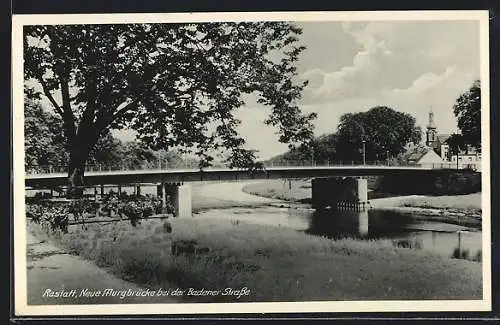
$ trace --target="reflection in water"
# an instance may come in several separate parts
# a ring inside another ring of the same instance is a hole
[[[421,241],[423,249],[431,250],[444,256],[472,260],[481,261],[482,249],[482,234],[480,231],[460,232],[446,232],[424,231],[420,231],[418,232],[411,232],[406,234],[407,238],[413,238]]]
[[[452,257],[477,261],[481,261],[482,249],[482,233],[478,231],[456,231],[452,230],[448,231],[418,230],[420,221],[413,216],[399,213],[395,211],[375,210],[362,211],[334,210],[315,211],[312,215],[310,221],[310,226],[306,232],[312,234],[326,236],[332,238],[367,238],[372,239],[385,238],[392,239],[395,246],[420,250],[421,249],[429,250],[447,257]],[[426,222],[425,230],[433,223]]]
[[[363,209],[359,211],[358,212],[358,233],[360,236],[364,236],[368,235],[369,231],[369,224],[368,211],[367,209]]]
[[[365,210],[345,210],[331,209],[329,210],[315,211],[310,218],[310,224],[307,232],[311,234],[326,236],[332,238],[356,237],[367,238],[373,238],[390,237],[402,233],[410,224],[414,223],[414,219],[409,216],[391,211]]]

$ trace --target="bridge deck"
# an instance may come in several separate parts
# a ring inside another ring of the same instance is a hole
[[[342,166],[310,167],[272,167],[261,170],[250,171],[246,169],[213,168],[204,170],[194,169],[168,169],[121,171],[85,172],[85,185],[114,184],[153,183],[167,182],[172,183],[178,183],[202,181],[228,181],[256,179],[304,178],[338,176],[370,176],[416,174],[441,173],[445,171],[457,171],[453,169],[411,166]],[[67,184],[67,174],[61,173],[54,174],[34,174],[25,176],[25,186],[34,187],[42,187],[61,186]]]

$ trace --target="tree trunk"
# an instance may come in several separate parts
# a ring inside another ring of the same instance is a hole
[[[84,166],[76,166],[74,167],[69,169],[68,182],[68,194],[67,192],[68,197],[73,198],[82,197],[83,195],[84,177]]]
[[[80,154],[75,154],[73,151],[70,156],[70,160],[68,172],[68,194],[67,192],[68,197],[73,198],[79,197],[83,196],[84,177],[85,165],[85,160],[82,159]],[[71,149],[74,151],[79,149]]]
[[[90,151],[90,147],[89,142],[81,139],[79,141],[75,141],[71,147],[70,158],[68,172],[68,191],[67,196],[71,198],[77,198],[83,196],[84,188],[84,175],[86,164]]]

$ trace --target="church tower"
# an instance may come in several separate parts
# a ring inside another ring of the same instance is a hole
[[[429,114],[429,121],[427,126],[426,137],[426,145],[432,148],[437,139],[437,130],[436,126],[434,122],[434,115],[431,107]]]

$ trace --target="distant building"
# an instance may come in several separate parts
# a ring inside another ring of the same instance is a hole
[[[457,163],[457,158],[458,160],[458,164],[461,165],[474,165],[475,169],[480,169],[481,165],[481,153],[477,151],[475,147],[471,146],[468,146],[466,150],[461,151],[458,155],[449,155],[450,157],[449,161],[454,162],[452,163]]]
[[[416,147],[411,150],[407,155],[406,159],[409,165],[418,165],[424,167],[438,167],[446,162],[430,147],[426,146],[419,146],[421,147]]]
[[[427,126],[426,137],[426,146],[433,149],[444,161],[448,160],[449,149],[449,145],[446,143],[447,139],[452,135],[448,134],[437,134],[437,128],[434,121],[434,116],[432,110],[429,113],[429,121]]]
[[[468,146],[466,150],[462,150],[457,154],[451,154],[449,146],[446,141],[450,138],[451,134],[438,134],[436,125],[435,124],[432,109],[429,113],[429,120],[426,133],[426,146],[431,149],[445,162],[456,164],[458,158],[458,168],[472,168],[480,170],[481,166],[481,154],[474,146]]]

